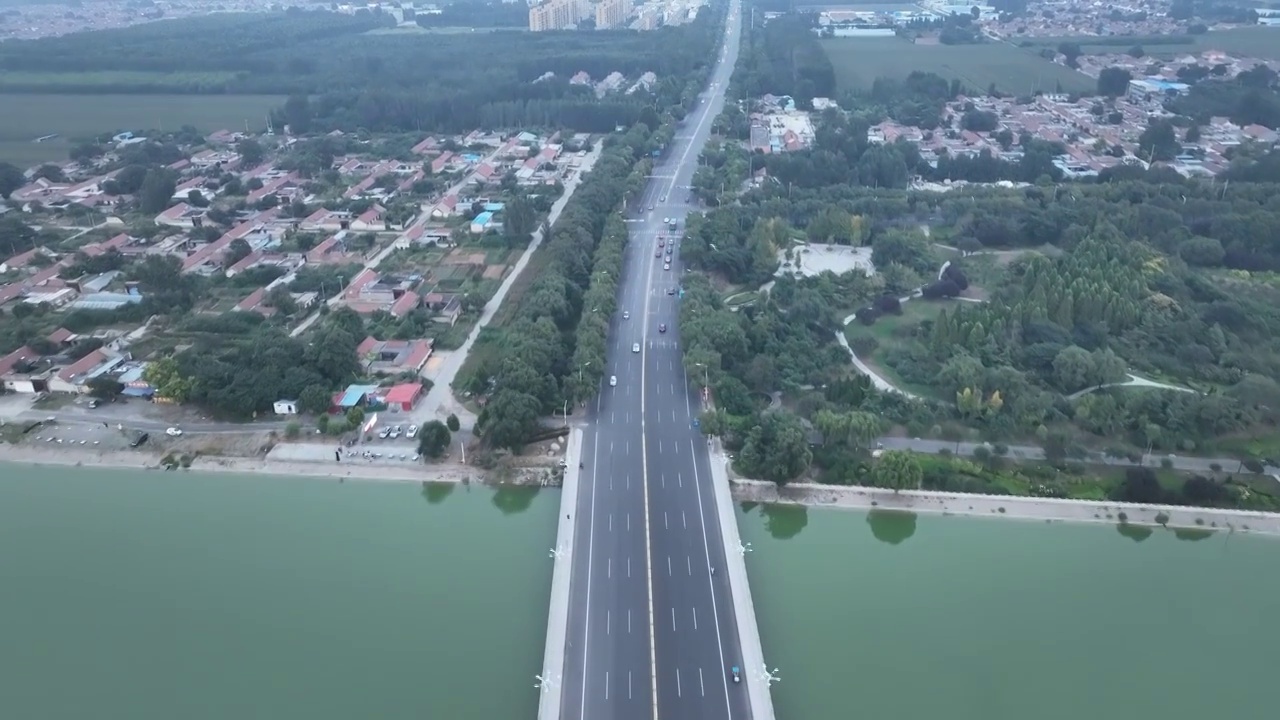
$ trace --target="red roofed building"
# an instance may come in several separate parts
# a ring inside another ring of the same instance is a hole
[[[423,383],[404,383],[390,387],[385,396],[385,401],[389,410],[407,412],[412,411],[413,407],[423,394]]]

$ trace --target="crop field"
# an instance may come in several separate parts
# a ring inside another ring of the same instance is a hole
[[[204,133],[221,129],[243,129],[247,123],[251,129],[259,130],[265,127],[267,112],[283,103],[283,97],[254,95],[73,95],[51,94],[0,94],[0,161],[8,161],[25,168],[43,162],[65,160],[74,141],[107,132],[159,130],[174,130],[183,125],[191,125]],[[36,143],[37,138],[57,134],[55,138]]]
[[[841,90],[868,90],[876,78],[885,77],[901,79],[913,71],[932,72],[949,79],[957,78],[970,87],[984,92],[993,82],[1000,91],[1015,94],[1027,94],[1036,90],[1053,91],[1060,82],[1064,91],[1087,91],[1096,88],[1096,81],[1078,72],[1038,57],[1034,51],[1000,43],[973,45],[928,45],[914,44],[898,38],[836,38],[821,40],[822,45],[834,67],[837,83]]]
[[[1035,50],[1045,47],[1056,48],[1060,43],[1071,42],[1079,45],[1085,54],[1123,53],[1135,45],[1141,46],[1147,55],[1163,59],[1215,50],[1238,56],[1275,60],[1280,58],[1280,28],[1259,27],[1241,27],[1199,35],[1148,37],[1098,37],[1094,36],[1064,37],[1013,38],[1013,42],[1021,46],[1026,45]]]

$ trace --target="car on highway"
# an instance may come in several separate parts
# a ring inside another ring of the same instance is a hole
[[[624,320],[629,319],[630,315],[629,311],[624,311],[622,315]]]
[[[657,243],[659,248],[661,248],[665,246],[665,241],[663,238],[659,238]]]
[[[639,353],[640,351],[640,345],[637,341],[637,343],[633,343],[632,348],[632,352],[635,353]]]
[[[648,207],[649,211],[653,211],[654,209],[654,205],[652,204]]]
[[[616,375],[611,375],[610,378],[609,383],[611,387],[616,387],[617,383],[617,379]]]
[[[660,258],[662,255],[662,251],[659,247],[659,249],[655,250],[655,254],[654,257],[656,257]]]
[[[661,333],[665,333],[667,329],[667,327],[665,323],[661,323],[660,325],[659,323],[659,332]]]
[[[409,439],[413,439],[417,436],[418,432],[418,426],[411,424],[408,428],[405,436]]]
[[[165,430],[167,436],[176,437],[180,436],[184,433],[180,428],[174,427],[170,427]]]
[[[741,672],[739,667],[735,665],[736,666],[732,666],[731,671],[732,679],[734,683],[740,683],[741,679]]]
[[[665,262],[667,263],[664,263],[664,270],[668,272],[671,268],[671,267],[669,262]]]
[[[661,202],[666,202],[667,200],[667,198],[664,194],[660,199]]]
[[[673,287],[674,288],[668,288],[667,294],[670,295],[675,295],[677,289]]]

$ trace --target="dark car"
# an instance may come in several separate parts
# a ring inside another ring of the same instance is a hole
[[[662,251],[663,250],[659,249],[655,251],[655,253],[654,257],[657,258],[662,256]]]
[[[136,448],[147,442],[149,439],[149,434],[145,432],[140,434],[130,443],[130,447]]]
[[[669,288],[667,292],[668,295],[675,295],[676,293],[676,288],[672,287],[674,288]]]
[[[667,328],[666,324],[664,323],[663,323],[659,325],[659,332],[661,333],[665,333]]]

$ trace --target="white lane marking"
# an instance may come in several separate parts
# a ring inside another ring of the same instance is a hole
[[[610,512],[609,517],[609,531],[613,532],[611,531],[613,530],[612,523],[612,515]]]
[[[664,511],[664,529],[669,529],[668,516],[668,515],[667,511]]]
[[[679,671],[677,667],[676,671],[677,689],[677,696],[680,697],[682,693]]]
[[[703,679],[703,674],[702,669],[703,668],[699,667],[699,682],[702,696],[706,696],[705,689],[705,685]]]
[[[631,618],[632,618],[631,611],[632,610],[628,609],[627,614],[627,631],[629,635],[632,631]]]
[[[661,438],[658,442],[658,451],[660,455],[662,452],[662,443]]]
[[[658,683],[656,649],[656,631],[654,619],[654,601],[651,552],[652,542],[649,524],[649,504],[647,458],[647,432],[645,416],[646,394],[640,393],[640,414],[643,506],[645,526],[645,551],[646,595],[648,611],[651,688],[651,704],[653,720],[659,720]],[[642,350],[640,380],[640,387],[646,387],[647,359],[647,348]],[[649,305],[649,296],[645,297],[644,317],[648,317]],[[642,333],[648,333],[647,324]],[[647,271],[652,272],[650,264]]]
[[[687,574],[691,576],[692,573],[691,568],[691,556],[686,556],[687,564]]]
[[[696,632],[697,628],[697,622],[696,607],[692,607],[693,623],[693,628]]]
[[[660,481],[661,487],[665,488],[665,475],[660,475]]]
[[[668,569],[668,573],[670,577],[672,574],[672,568],[671,559],[669,555],[667,558]]]
[[[593,450],[592,491],[588,523],[588,556],[587,563],[588,571],[584,618],[583,661],[583,667],[582,671],[583,685],[580,710],[580,720],[585,720],[586,682],[590,646],[589,646],[591,582],[593,550],[593,524],[596,493],[595,486],[596,472],[598,465],[598,442],[599,436],[597,432],[594,439]]]
[[[630,531],[631,527],[630,520],[630,516],[628,512],[626,515],[626,527],[627,531]]]
[[[607,609],[606,620],[606,634],[611,634],[611,611]],[[695,618],[696,616],[696,610],[695,612]]]
[[[682,474],[678,472],[678,481],[679,487],[683,488],[682,481]]]
[[[687,528],[687,518],[686,514],[684,510],[682,510],[682,525],[686,530]]]
[[[676,611],[673,606],[671,609],[672,618],[672,622],[673,632],[676,631]]]
[[[628,670],[628,699],[632,699],[632,672]]]
[[[607,577],[611,578],[611,558],[607,558]]]
[[[710,568],[709,542],[707,532],[702,500],[702,493],[698,482],[697,463],[695,454],[694,473],[694,478],[700,521],[704,543],[704,554],[706,558],[708,573],[707,577],[711,596],[713,611],[713,620],[715,627],[719,655],[722,659],[724,655],[714,584],[711,579]],[[727,718],[732,719],[732,707],[730,703],[728,684],[724,684],[724,698]],[[691,453],[696,453],[694,446],[695,441],[691,439]]]
[[[605,699],[608,700],[609,698],[609,684],[608,680],[609,674],[607,670],[605,671],[604,690]]]
[[[630,557],[628,557],[627,560],[627,577],[631,577],[631,564]]]

